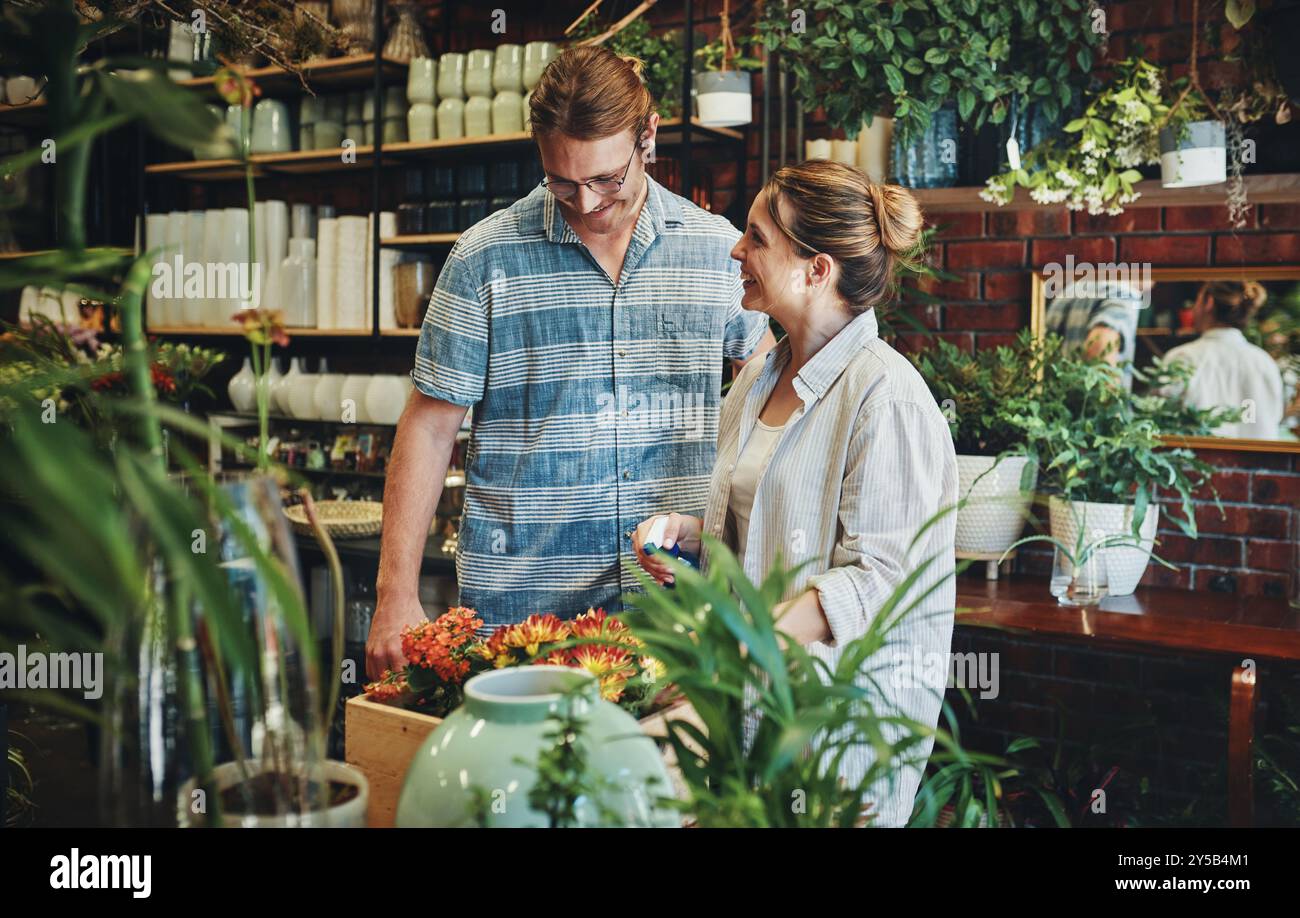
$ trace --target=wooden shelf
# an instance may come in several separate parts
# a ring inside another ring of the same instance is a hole
[[[153,327],[146,327],[146,334],[174,336],[198,336],[243,337],[243,331],[237,328],[229,328],[201,326],[169,326]],[[285,330],[291,339],[295,337],[368,337],[372,335],[371,329],[328,329],[287,327]]]
[[[1065,204],[1043,205],[1032,200],[1025,188],[1017,188],[1015,200],[1002,207],[978,197],[984,186],[947,188],[913,189],[913,193],[927,213],[989,211],[1064,208]],[[1174,189],[1165,189],[1157,179],[1139,181],[1134,188],[1142,195],[1124,208],[1222,204],[1226,198],[1226,184]],[[1300,202],[1300,173],[1246,176],[1245,181],[1248,200],[1251,204]]]
[[[394,247],[407,246],[430,245],[451,244],[455,243],[461,234],[457,232],[444,233],[421,234],[390,237],[381,239],[381,245]]]
[[[376,148],[371,145],[359,145],[352,150],[354,162],[344,162],[344,148],[250,155],[256,177],[272,174],[309,174],[371,168]],[[524,131],[506,134],[439,140],[398,142],[381,146],[384,156],[398,158],[424,158],[437,153],[460,154],[532,144],[532,136]],[[243,178],[243,166],[237,159],[193,160],[151,164],[144,167],[147,175],[164,175],[196,181],[223,181]],[[741,140],[742,135],[732,129],[704,127],[693,121],[700,136],[693,139],[700,143],[732,142]],[[661,124],[660,141],[667,146],[681,141],[681,119],[671,119]],[[957,191],[962,189],[941,189],[945,191]]]
[[[33,250],[0,252],[0,261],[10,260],[51,254],[59,250],[51,249]],[[128,256],[134,254],[132,249],[123,247],[109,246],[91,246],[86,250],[98,253],[109,253],[124,256]]]
[[[264,95],[304,91],[303,79],[310,87],[324,89],[369,88],[373,82],[375,58],[372,54],[327,59],[303,66],[302,80],[297,74],[277,66],[270,66],[240,70],[243,75],[257,83]],[[407,64],[391,58],[381,58],[381,77],[387,82],[406,78]],[[209,76],[176,81],[181,85],[215,93],[215,77]]]
[[[38,122],[44,117],[47,106],[46,98],[42,95],[31,101],[20,105],[12,105],[0,101],[0,122],[9,122],[19,124],[28,124]]]
[[[384,337],[418,337],[422,329],[418,328],[409,328],[381,329],[380,335]]]

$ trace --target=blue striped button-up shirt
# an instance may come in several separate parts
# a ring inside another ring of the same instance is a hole
[[[649,187],[616,285],[565,220],[554,197],[542,187],[466,231],[453,247],[432,295],[418,344],[412,381],[423,394],[474,409],[466,461],[467,484],[457,557],[460,602],[477,610],[487,625],[516,622],[537,611],[571,616],[596,605],[615,611],[619,594],[635,585],[620,559],[634,559],[629,534],[643,518],[669,509],[702,514],[715,451],[723,360],[751,355],[767,327],[765,316],[742,311],[738,264],[728,256],[740,234],[725,219],[702,210],[647,178]]]
[[[835,671],[845,645],[864,633],[892,593],[924,559],[936,558],[908,595],[910,601],[925,596],[889,633],[889,644],[869,659],[857,683],[875,697],[879,713],[902,714],[930,727],[937,724],[944,690],[926,676],[947,673],[955,606],[954,557],[955,515],[949,511],[912,544],[926,522],[957,502],[957,473],[954,449],[946,421],[917,370],[878,336],[874,310],[856,317],[818,351],[794,377],[793,386],[802,403],[790,417],[757,480],[742,561],[747,577],[757,583],[779,558],[785,565],[807,564],[796,573],[783,599],[789,600],[814,587],[831,631],[829,641],[810,644],[808,650]],[[729,506],[732,476],[762,409],[791,356],[787,338],[764,358],[747,365],[728,395],[721,415],[717,459],[703,528],[735,550],[738,540]],[[907,752],[912,762],[870,789],[877,826],[901,826],[907,822],[932,738]],[[854,746],[841,762],[840,775],[853,787],[863,780],[874,756],[869,746]],[[887,725],[885,735],[897,738],[899,730]]]

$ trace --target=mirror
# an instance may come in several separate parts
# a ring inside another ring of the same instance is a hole
[[[1176,438],[1178,445],[1255,451],[1300,452],[1300,267],[1153,268],[1148,265],[1090,265],[1067,258],[1067,265],[1051,264],[1032,275],[1031,327],[1036,336],[1051,331],[1093,354],[1105,352],[1110,360],[1146,369],[1158,358],[1184,361],[1196,369],[1180,396],[1202,408],[1221,406],[1243,408],[1242,422],[1221,426],[1213,437]],[[1125,371],[1125,385],[1134,385],[1131,371]]]

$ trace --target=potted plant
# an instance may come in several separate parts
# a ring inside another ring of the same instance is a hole
[[[749,124],[752,120],[751,70],[761,68],[761,60],[754,56],[739,56],[731,33],[728,0],[724,0],[719,38],[700,47],[695,53],[694,89],[701,124],[717,127],[731,127]]]
[[[5,60],[22,61],[50,78],[49,124],[60,151],[58,204],[64,248],[11,261],[0,268],[0,289],[74,282],[114,305],[121,319],[121,387],[89,388],[96,366],[43,366],[36,374],[0,379],[0,417],[8,434],[0,439],[0,501],[22,510],[7,517],[2,554],[29,578],[36,571],[43,589],[0,577],[0,602],[11,625],[54,650],[101,651],[109,664],[101,758],[101,800],[111,821],[135,804],[134,818],[175,822],[180,807],[186,820],[231,825],[228,791],[254,801],[238,824],[265,824],[278,815],[294,825],[333,823],[339,795],[365,799],[364,778],[323,762],[321,699],[321,671],[275,483],[264,475],[222,485],[177,441],[170,454],[184,474],[173,474],[164,451],[164,429],[208,440],[210,426],[158,401],[158,368],[143,334],[142,300],[151,276],[151,252],[131,257],[85,246],[84,206],[90,141],[133,121],[180,148],[218,141],[221,125],[197,96],[169,81],[162,64],[106,57],[83,67],[77,58],[85,45],[122,26],[116,21],[81,22],[70,0],[8,12],[0,43]],[[111,451],[76,423],[49,423],[42,415],[59,406],[51,395],[73,387],[86,390],[111,429]],[[0,172],[15,172],[36,162],[28,153],[0,164]],[[267,797],[288,802],[280,813],[262,814],[256,804]],[[340,605],[336,610],[336,662],[342,651]],[[188,775],[190,795],[171,796]],[[243,456],[249,451],[223,436],[221,441]],[[218,767],[223,742],[233,762]],[[326,677],[336,693],[337,661]],[[47,694],[36,700],[68,704]]]
[[[1019,536],[1028,517],[1037,479],[1037,457],[1023,429],[1009,420],[1010,415],[1026,409],[1028,402],[1037,398],[1043,364],[1048,355],[1059,352],[1059,338],[1043,341],[1024,329],[1012,347],[1005,346],[968,353],[941,339],[933,347],[910,356],[948,420],[957,454],[960,502],[956,520],[956,548],[960,556],[1001,556]]]
[[[1136,56],[1116,63],[1112,80],[1089,97],[1083,114],[1064,125],[1065,136],[1047,140],[1023,155],[1020,166],[989,178],[979,196],[1002,207],[1013,200],[1018,185],[1027,188],[1032,199],[1040,204],[1064,203],[1071,210],[1086,210],[1091,214],[1116,214],[1141,195],[1133,187],[1142,177],[1137,167],[1156,163],[1160,159],[1156,127],[1167,111],[1162,95],[1162,74],[1159,68]]]
[[[1213,106],[1189,80],[1184,80],[1185,85],[1171,84],[1171,90],[1180,90],[1158,131],[1162,186],[1168,188],[1195,187],[1225,182],[1227,177],[1226,162],[1226,135],[1224,121],[1212,116]]]
[[[1120,384],[1115,369],[1103,360],[1059,355],[1044,363],[1041,395],[1008,417],[1026,436],[1043,459],[1039,488],[1047,492],[1052,543],[1065,552],[1073,570],[1094,560],[1104,566],[1107,593],[1116,596],[1131,595],[1142,577],[1154,548],[1159,516],[1158,489],[1172,491],[1183,514],[1169,516],[1187,536],[1197,537],[1192,493],[1208,481],[1213,468],[1188,449],[1165,447],[1161,435],[1205,435],[1238,411],[1193,409],[1159,392],[1185,383],[1192,370],[1182,364],[1157,364],[1152,371],[1134,370],[1135,379],[1151,386],[1154,394],[1137,396]],[[1128,542],[1113,542],[1110,537],[1128,537]]]
[[[959,117],[977,129],[987,122],[1001,124],[1009,115],[1011,98],[1040,103],[1052,120],[1078,103],[1103,35],[1095,31],[1088,3],[1082,0],[998,2],[994,0],[942,0],[932,3],[814,3],[806,10],[764,3],[757,28],[768,50],[779,52],[795,79],[794,94],[807,111],[824,110],[829,127],[843,129],[852,140],[868,117],[883,114],[894,117],[894,131],[906,143],[923,136],[933,113],[946,104],[954,104]]]
[[[926,767],[918,746],[933,737],[929,761],[942,775],[935,783],[935,796],[946,797],[976,776],[993,785],[1001,759],[967,751],[944,728],[917,722],[858,681],[865,674],[886,683],[903,677],[925,679],[920,672],[905,673],[887,651],[898,627],[929,594],[916,586],[938,557],[920,558],[878,610],[862,635],[847,644],[834,670],[782,632],[777,608],[792,590],[794,572],[776,564],[759,584],[751,583],[727,546],[705,534],[708,567],[704,573],[673,559],[675,589],[664,590],[636,569],[642,591],[628,594],[628,626],[663,668],[663,678],[678,687],[698,717],[698,722],[670,721],[665,741],[679,762],[685,795],[676,805],[702,827],[847,827],[872,824],[873,814],[862,806],[872,787],[905,767]],[[872,745],[876,757],[859,782],[850,785],[841,780],[837,764],[852,748],[865,743]],[[938,813],[914,814],[912,825],[932,825]],[[944,688],[925,681],[929,689],[942,693]],[[925,524],[933,525],[950,507]],[[952,716],[946,707],[940,724]]]

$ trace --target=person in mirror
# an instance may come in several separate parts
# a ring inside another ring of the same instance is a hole
[[[632,558],[631,536],[639,519],[668,500],[703,509],[713,456],[724,363],[738,364],[775,344],[763,314],[742,310],[739,268],[728,255],[740,234],[731,224],[667,190],[647,174],[660,120],[640,73],[640,63],[592,46],[563,51],[547,68],[530,98],[530,124],[546,179],[526,197],[466,230],[452,248],[432,295],[416,351],[411,395],[399,422],[384,493],[384,525],[377,583],[377,606],[367,643],[367,672],[373,679],[404,666],[400,632],[427,619],[417,595],[422,553],[457,434],[469,407],[474,406],[465,462],[466,486],[456,559],[460,604],[475,609],[487,629],[548,611],[567,618],[597,606],[617,612],[620,594],[636,585],[622,561]],[[667,404],[645,404],[668,392]]]
[[[1184,387],[1171,387],[1164,393],[1180,398],[1190,406],[1202,409],[1223,407],[1244,409],[1242,421],[1225,423],[1214,431],[1217,436],[1254,439],[1278,439],[1285,408],[1282,374],[1276,362],[1266,351],[1247,340],[1242,330],[1267,300],[1267,290],[1256,281],[1217,281],[1201,284],[1193,308],[1194,328],[1200,334],[1195,340],[1171,349],[1165,357],[1165,363],[1179,362],[1192,366],[1194,373]]]
[[[709,532],[737,554],[748,578],[757,583],[779,558],[788,566],[806,561],[777,610],[780,630],[834,668],[844,646],[863,633],[888,597],[922,559],[936,558],[912,594],[935,588],[891,635],[907,655],[949,654],[955,602],[954,565],[955,515],[947,512],[909,547],[926,522],[957,502],[957,462],[947,422],[915,367],[879,337],[875,307],[887,301],[898,263],[918,249],[923,217],[914,196],[902,187],[873,183],[856,168],[828,161],[811,161],[777,171],[750,207],[746,231],[732,252],[744,277],[744,308],[769,315],[787,334],[769,354],[744,368],[722,406],[717,453],[703,517],[671,507],[661,547],[700,553],[702,532]],[[926,741],[917,767],[905,767],[890,787],[873,787],[870,801],[877,826],[905,825],[931,744]],[[884,702],[923,724],[937,723],[944,687],[919,686],[893,689]],[[645,543],[662,512],[643,521],[633,539],[640,565],[660,584],[671,580],[671,572],[658,553],[646,554]],[[844,759],[841,776],[852,785],[861,781],[872,758],[865,745]],[[890,663],[873,658],[866,670]],[[878,682],[891,686],[887,668]],[[707,570],[707,549],[699,561]]]
[[[1117,368],[1125,388],[1132,387],[1132,363],[1135,354],[1138,312],[1143,302],[1140,293],[1124,284],[1112,284],[1099,290],[1096,285],[1075,286],[1072,282],[1062,295],[1048,300],[1045,313],[1045,329],[1063,338],[1065,351],[1089,358],[1101,358]]]

